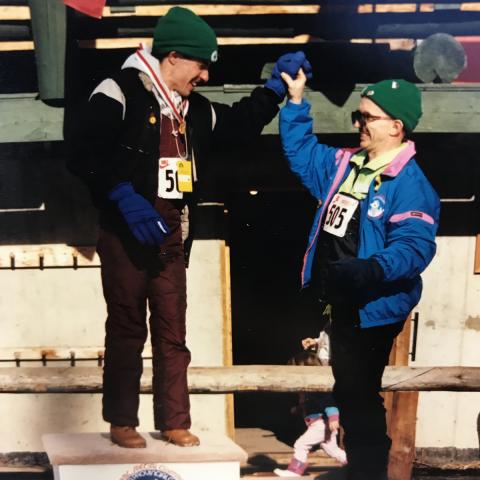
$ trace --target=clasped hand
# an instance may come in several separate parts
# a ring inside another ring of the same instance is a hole
[[[303,51],[298,51],[294,53],[288,53],[281,56],[275,64],[270,79],[266,82],[265,87],[271,89],[283,100],[283,99],[287,92],[287,87],[288,83],[284,75],[285,73],[289,79],[296,78],[300,71],[305,76],[305,82],[313,77],[311,65]]]
[[[285,82],[288,88],[288,97],[291,102],[297,104],[301,104],[307,79],[305,73],[301,67],[296,75],[293,79],[288,73],[284,72],[281,73],[281,77]]]

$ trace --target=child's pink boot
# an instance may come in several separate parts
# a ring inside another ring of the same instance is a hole
[[[273,471],[277,476],[284,477],[301,477],[307,468],[308,464],[300,461],[293,457],[286,469],[280,469],[278,468]]]

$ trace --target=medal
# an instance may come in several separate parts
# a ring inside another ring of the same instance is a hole
[[[147,59],[143,55],[141,50],[137,50],[136,54],[142,63],[149,69],[147,74],[155,87],[155,89],[163,100],[170,108],[175,118],[179,123],[179,127],[178,130],[180,134],[184,135],[186,131],[186,126],[184,117],[188,108],[188,100],[184,99],[178,109],[172,98],[169,90],[162,79],[156,73],[154,69]],[[152,124],[156,123],[157,119],[150,114],[149,121]]]
[[[183,119],[179,124],[178,130],[180,134],[184,135],[186,131],[186,123]]]
[[[155,87],[153,91],[162,109],[162,103],[163,101],[171,112],[168,116],[172,122],[172,133],[175,139],[178,154],[181,159],[186,159],[188,155],[188,149],[187,142],[185,117],[188,110],[188,99],[179,98],[180,104],[172,98],[172,93],[164,82],[160,75],[156,75],[155,64],[150,64],[150,61],[144,57],[142,50],[137,50],[136,55],[146,68],[146,73]],[[178,142],[178,134],[184,136],[184,146],[185,153],[181,154]],[[149,123],[152,125],[156,124],[159,119],[151,112],[148,119]],[[175,119],[178,123],[178,127],[176,130],[174,123]]]

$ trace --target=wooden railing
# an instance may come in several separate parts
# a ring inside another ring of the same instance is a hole
[[[418,391],[435,391],[476,392],[480,391],[480,367],[425,367],[387,366],[383,377],[382,388],[386,395],[385,402],[388,412],[387,418],[390,435],[393,441],[389,465],[389,479],[394,480],[405,480],[411,478],[415,454],[415,432]],[[254,392],[289,392],[312,391],[326,392],[332,390],[334,380],[330,367],[312,367],[268,365],[238,365],[226,367],[191,367],[188,371],[189,392],[196,394],[220,394]],[[0,367],[0,393],[29,394],[49,394],[100,393],[102,389],[102,370],[101,366],[93,367],[64,367],[41,366],[37,367]],[[152,393],[152,368],[145,368],[140,387],[142,393]],[[57,357],[57,352],[49,356],[52,360]]]
[[[239,365],[226,367],[191,367],[188,371],[190,393],[219,394],[245,392],[272,392],[331,391],[334,382],[330,367],[311,367],[268,365]],[[102,391],[102,367],[43,367],[0,367],[0,393],[98,393]],[[424,367],[388,366],[383,377],[382,389],[389,392],[410,391],[451,391],[480,392],[480,367]],[[141,384],[141,393],[152,393],[152,370],[146,367]]]

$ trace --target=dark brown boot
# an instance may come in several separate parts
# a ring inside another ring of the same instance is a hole
[[[191,446],[199,446],[200,442],[199,438],[186,429],[174,429],[162,431],[161,436],[163,439],[178,446],[186,447]]]
[[[137,432],[135,427],[125,426],[119,426],[111,425],[110,429],[111,439],[112,442],[124,448],[146,448],[146,440]]]

